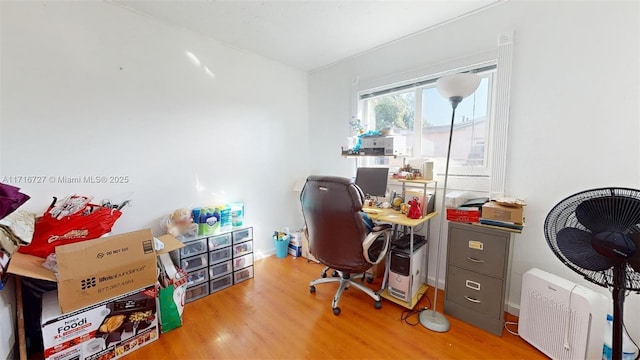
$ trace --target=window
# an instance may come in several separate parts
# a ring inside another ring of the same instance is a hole
[[[439,76],[466,71],[477,73],[482,79],[479,89],[473,94],[463,100],[456,110],[448,185],[452,189],[488,191],[491,198],[504,196],[506,168],[511,74],[514,32],[508,31],[500,34],[497,47],[474,55],[456,58],[446,62],[435,63],[426,67],[356,82],[352,99],[352,109],[357,110],[353,117],[359,119],[366,130],[393,128],[395,133],[406,135],[407,145],[412,151],[412,156],[419,160],[425,158],[434,161],[434,171],[437,180],[441,180],[444,172],[448,142],[448,133],[451,121],[451,107],[448,101],[439,95],[435,84]],[[393,168],[402,166],[405,158],[378,158],[357,159],[359,166],[377,165]]]
[[[449,101],[441,96],[436,87],[437,78],[415,79],[408,84],[372,91],[361,92],[359,96],[362,122],[367,130],[377,130],[390,129],[392,133],[405,136],[409,153],[413,157],[424,158],[434,162],[435,171],[439,174],[444,173],[451,121],[452,109]],[[474,94],[464,99],[457,107],[454,122],[449,175],[486,177],[490,176],[489,138],[490,134],[492,90],[493,78],[496,72],[495,65],[474,70],[482,79],[479,87]],[[377,164],[384,164],[392,167],[402,165],[402,159],[385,158],[372,161]]]

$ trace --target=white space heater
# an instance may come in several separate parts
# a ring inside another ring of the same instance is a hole
[[[533,268],[523,274],[518,332],[521,337],[549,357],[556,360],[601,359],[602,355],[607,311],[610,305],[606,296],[562,278],[539,269]]]

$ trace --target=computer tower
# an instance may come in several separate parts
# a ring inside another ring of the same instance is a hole
[[[392,296],[410,303],[412,297],[416,294],[425,280],[423,272],[425,268],[425,261],[428,247],[426,241],[417,241],[414,238],[414,248],[413,254],[409,254],[409,247],[392,247],[390,257],[390,266],[388,292]]]

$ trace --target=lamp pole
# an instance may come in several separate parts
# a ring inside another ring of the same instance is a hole
[[[434,293],[433,310],[425,310],[420,313],[419,318],[421,324],[432,331],[439,332],[447,332],[450,328],[450,323],[442,314],[437,312],[438,283],[440,269],[439,262],[441,250],[442,238],[446,216],[445,206],[446,204],[446,192],[448,180],[448,176],[452,138],[455,115],[455,111],[458,104],[462,101],[462,97],[451,97],[450,99],[452,107],[452,114],[450,127],[444,179],[443,191],[441,203],[442,214],[441,216],[439,228],[439,236],[436,257],[437,261],[436,268],[436,282],[434,288]]]
[[[443,314],[437,312],[437,301],[440,266],[440,254],[442,245],[444,226],[446,219],[446,196],[452,139],[455,116],[455,112],[458,105],[465,97],[470,95],[479,87],[480,79],[476,74],[463,73],[465,74],[455,74],[442,77],[437,82],[438,89],[441,95],[450,101],[452,108],[452,114],[450,127],[443,188],[441,204],[441,208],[442,213],[440,221],[436,259],[436,273],[434,291],[433,309],[428,309],[420,312],[419,319],[420,323],[428,329],[437,332],[447,332],[450,328],[450,323]]]

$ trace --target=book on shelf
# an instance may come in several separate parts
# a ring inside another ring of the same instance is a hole
[[[508,228],[513,229],[522,230],[524,226],[524,224],[518,224],[516,223],[497,220],[482,218],[482,217],[478,219],[481,224],[495,226]]]
[[[478,222],[480,217],[480,210],[476,208],[446,208],[446,219],[450,221],[459,222],[465,222],[469,223]]]

